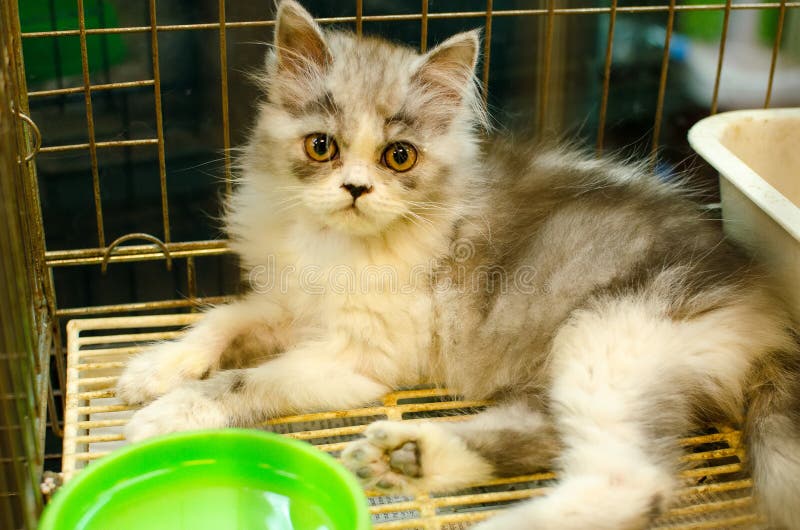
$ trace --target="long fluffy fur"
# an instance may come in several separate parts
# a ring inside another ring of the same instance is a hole
[[[132,403],[154,401],[135,415],[127,430],[131,440],[187,428],[247,425],[274,415],[362,405],[391,389],[423,382],[446,383],[469,398],[495,398],[500,404],[466,423],[412,427],[384,421],[369,428],[365,440],[351,445],[342,458],[366,484],[390,490],[451,489],[491,477],[557,466],[563,479],[548,497],[525,503],[480,526],[481,530],[548,528],[643,528],[668,505],[677,486],[678,437],[710,421],[745,422],[757,487],[774,522],[800,530],[793,503],[800,495],[800,349],[790,319],[761,268],[725,238],[677,186],[659,182],[648,165],[594,158],[567,148],[481,138],[487,120],[473,74],[480,42],[475,31],[457,35],[425,55],[384,41],[321,29],[295,1],[280,3],[276,42],[261,80],[266,92],[251,139],[241,157],[239,183],[227,206],[226,227],[253,290],[239,302],[213,310],[180,341],[160,345],[132,361],[119,383],[119,394]],[[379,162],[384,146],[401,140],[417,146],[420,162],[408,173],[393,173]],[[324,131],[340,143],[340,158],[323,164],[309,162],[302,151],[304,136]],[[349,182],[369,187],[369,193],[355,200],[341,187]]]

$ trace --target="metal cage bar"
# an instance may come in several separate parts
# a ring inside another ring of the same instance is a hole
[[[322,17],[315,19],[322,24],[345,24],[363,22],[413,21],[422,19],[422,12],[411,14],[346,16],[340,17]],[[202,23],[157,25],[156,30],[163,31],[219,30],[220,22]],[[553,15],[577,15],[606,14],[611,12],[611,7],[575,7],[571,8],[554,8]],[[133,33],[143,33],[152,31],[151,26],[133,26],[117,28],[92,28],[86,30],[86,35]],[[484,18],[486,11],[451,11],[449,12],[429,12],[428,19]],[[523,9],[493,10],[493,17],[513,17],[547,15],[550,9]],[[646,13],[669,12],[668,4],[647,6],[619,6],[616,10],[620,13]],[[35,38],[61,36],[75,36],[81,33],[76,29],[63,30],[39,31],[26,32],[22,34],[22,38]],[[275,20],[265,19],[264,20],[230,21],[225,24],[227,29],[262,27],[272,27]],[[711,3],[709,4],[697,4],[677,5],[673,8],[677,12],[725,10],[724,4]],[[756,10],[780,8],[781,2],[749,2],[732,5],[733,10]],[[786,1],[784,5],[788,8],[800,7],[800,1]]]
[[[429,4],[429,0],[421,0],[421,18],[420,41],[420,52],[424,54],[427,50],[428,36],[428,20]]]
[[[720,45],[718,55],[718,59],[710,112],[711,115],[716,114],[717,110],[720,82],[724,61],[725,51],[727,40],[727,35],[729,24],[732,5],[732,0],[726,0],[722,30],[720,38]]]
[[[538,113],[537,119],[539,135],[543,135],[546,128],[546,122],[548,106],[548,101],[552,60],[552,52],[555,9],[555,0],[547,0],[547,9],[544,42],[544,49],[542,53],[543,72],[541,76],[541,82],[539,86]]]
[[[15,3],[1,3],[0,9],[0,146],[0,220],[0,335],[0,525],[11,530],[33,528],[42,505],[38,484],[43,462],[43,450],[49,346],[49,321],[43,301],[41,241],[36,230],[40,225],[35,217],[39,215],[38,202],[31,202],[32,181],[30,177],[31,161],[37,150],[38,140],[30,138],[29,133],[39,133],[27,115],[21,64],[17,11]]]
[[[363,23],[364,19],[363,10],[363,0],[356,0],[355,10],[356,12],[354,21],[355,19],[356,34],[360,37],[363,33]]]
[[[781,0],[779,8],[779,17],[777,25],[776,34],[773,47],[769,72],[769,76],[764,105],[764,108],[769,108],[771,99],[775,72],[779,50],[781,45],[786,12],[787,3],[786,0]]]
[[[85,103],[88,140],[86,146],[89,150],[91,166],[92,187],[93,191],[97,230],[98,247],[105,247],[105,234],[100,191],[99,173],[92,98],[90,87],[91,83],[89,69],[84,4],[83,0],[77,0],[81,62]]]
[[[670,49],[675,17],[676,0],[670,0],[669,3],[668,17],[662,60],[657,100],[656,112],[653,129],[652,148],[653,157],[655,157],[659,144],[661,127],[661,123],[663,118],[663,111],[670,56]]]
[[[219,28],[219,47],[220,69],[221,99],[222,124],[223,128],[223,151],[226,193],[230,195],[232,191],[232,183],[230,151],[231,147],[229,114],[229,98],[228,91],[229,85],[228,78],[227,39],[226,0],[219,0],[218,5],[220,27]]]
[[[485,104],[487,102],[488,96],[490,69],[491,53],[492,26],[493,16],[493,0],[487,0],[486,5],[486,9],[484,33],[483,65],[482,82],[482,96]],[[426,3],[426,10],[427,8],[427,1]]]
[[[605,131],[607,115],[608,100],[610,89],[610,80],[611,68],[613,57],[613,44],[616,22],[616,18],[618,6],[618,0],[611,0],[611,10],[609,14],[609,22],[607,34],[607,43],[604,61],[602,91],[598,122],[598,127],[596,147],[598,154],[602,153],[604,147]]]
[[[161,79],[158,46],[157,15],[156,0],[149,0],[149,14],[151,25],[150,35],[151,39],[152,69],[154,84],[155,112],[156,120],[158,155],[159,174],[164,242],[168,244],[171,240],[169,217],[169,205],[167,193],[165,152],[163,125],[163,115],[161,97]]]

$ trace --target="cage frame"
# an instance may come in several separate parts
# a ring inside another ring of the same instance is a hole
[[[162,33],[203,30],[216,32],[219,38],[220,83],[226,192],[233,187],[227,52],[228,33],[239,28],[269,28],[275,25],[272,19],[228,21],[225,0],[217,0],[217,21],[189,24],[158,24],[157,0],[147,0],[150,24],[115,28],[86,28],[84,0],[77,0],[78,28],[60,30],[21,32],[17,1],[2,2],[2,42],[5,55],[2,80],[6,88],[0,101],[0,123],[12,123],[13,149],[2,153],[3,170],[19,176],[11,204],[22,214],[21,237],[13,244],[24,254],[34,340],[26,339],[33,356],[38,387],[33,394],[41,442],[45,411],[49,411],[49,426],[56,435],[63,436],[54,401],[60,398],[64,407],[67,397],[57,389],[67,387],[67,341],[61,330],[68,319],[160,311],[195,311],[206,305],[226,302],[229,296],[202,297],[197,294],[196,258],[231,254],[225,240],[177,241],[171,237],[164,134],[159,63],[159,37]],[[662,0],[658,4],[622,6],[615,0],[603,7],[559,7],[554,0],[542,0],[536,8],[496,10],[493,0],[486,0],[484,9],[432,11],[429,0],[419,0],[419,9],[409,14],[372,15],[365,11],[364,0],[354,0],[355,16],[316,18],[322,24],[354,24],[357,35],[362,35],[365,22],[419,21],[421,34],[420,51],[428,50],[428,21],[456,18],[474,19],[484,27],[483,64],[480,73],[484,99],[488,98],[493,20],[504,17],[529,17],[538,21],[544,32],[539,56],[544,67],[534,103],[539,112],[539,131],[544,128],[549,107],[555,17],[609,15],[599,109],[596,149],[599,154],[604,151],[616,19],[619,14],[666,13],[668,18],[658,85],[651,152],[654,158],[659,147],[669,70],[669,55],[676,14],[695,11],[721,11],[724,15],[710,114],[716,113],[731,13],[744,10],[777,10],[779,14],[763,107],[770,106],[783,29],[788,10],[800,7],[800,1],[783,0],[763,2],[682,4],[674,0]],[[109,243],[105,234],[98,168],[98,149],[149,144],[157,148],[163,234],[126,233]],[[36,169],[37,154],[88,150],[91,161],[92,189],[97,230],[97,246],[64,250],[47,250]],[[186,260],[186,296],[147,302],[132,302],[101,306],[60,307],[52,271],[59,267],[96,266],[103,268],[123,262],[162,261],[168,266],[175,260]],[[154,138],[104,141],[96,139],[93,129],[92,93],[134,87],[152,87],[157,128]],[[93,85],[89,75],[87,36],[135,33],[150,35],[153,78]],[[27,91],[22,44],[23,40],[76,35],[80,41],[82,86]],[[29,100],[67,94],[84,94],[88,142],[55,146],[43,138],[35,121],[30,118]],[[34,469],[41,471],[43,448],[40,442],[33,452]],[[22,487],[34,497],[37,511],[42,506],[35,484]],[[0,492],[0,499],[19,496],[20,491]],[[54,379],[47,369],[51,357],[55,364]],[[6,429],[19,425],[1,425]]]

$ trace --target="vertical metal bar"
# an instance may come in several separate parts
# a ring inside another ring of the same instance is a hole
[[[786,0],[781,0],[779,11],[779,16],[775,40],[774,43],[770,67],[768,83],[764,104],[764,108],[768,108],[770,104],[774,78],[778,55],[782,39],[782,35],[785,18],[786,8]]]
[[[612,0],[609,16],[609,21],[607,41],[604,66],[603,84],[600,108],[599,113],[597,139],[596,150],[598,154],[602,153],[604,146],[604,138],[607,115],[607,109],[610,86],[610,75],[613,57],[613,43],[615,28],[618,0]]]
[[[662,59],[656,114],[654,124],[653,138],[651,150],[652,156],[655,157],[659,143],[660,131],[663,115],[663,109],[670,54],[671,39],[674,26],[675,10],[676,0],[670,0],[669,7],[664,48]]]
[[[42,505],[37,483],[42,461],[41,439],[43,420],[40,414],[44,410],[35,406],[43,379],[37,376],[35,367],[41,338],[37,324],[37,266],[33,256],[31,223],[26,217],[33,214],[27,195],[30,186],[29,175],[32,165],[23,161],[30,145],[20,121],[24,96],[24,75],[21,66],[17,2],[0,2],[0,86],[0,200],[0,315],[0,398],[0,524],[11,529],[36,527],[36,515]]]
[[[164,235],[163,242],[168,243],[171,241],[166,180],[165,155],[161,93],[161,85],[159,61],[156,0],[149,0],[152,65],[154,84],[154,90],[156,121],[158,144],[158,152],[160,185],[162,208],[162,216]]]
[[[55,72],[57,87],[60,89],[64,88],[64,80],[63,80],[61,52],[58,37],[52,37],[53,47],[53,64]],[[54,31],[58,29],[56,8],[55,4],[55,0],[49,0],[50,27]],[[59,108],[63,113],[66,98],[63,94],[58,98],[59,104]]]
[[[48,414],[50,418],[50,426],[53,433],[58,437],[63,438],[63,430],[60,425],[56,407],[54,390],[51,383],[47,386]],[[62,392],[62,412],[64,409],[64,392]]]
[[[54,343],[54,349],[53,354],[55,358],[56,371],[58,379],[59,387],[63,391],[66,387],[66,363],[65,365],[66,354],[62,346],[62,342],[60,326],[60,317],[54,317],[53,333]],[[62,411],[66,404],[66,399],[64,394],[62,391]]]
[[[192,300],[191,312],[197,312],[197,305],[195,302],[197,298],[197,289],[196,270],[194,257],[187,257],[187,284],[188,296],[191,302]]]
[[[492,26],[493,16],[493,0],[487,0],[486,5],[485,27],[484,46],[484,59],[482,81],[483,99],[485,104],[488,100],[489,78],[490,71],[491,51]]]
[[[35,161],[31,160],[21,168],[24,185],[24,200],[26,207],[26,216],[28,240],[32,247],[29,253],[34,273],[31,281],[36,303],[37,331],[46,332],[49,325],[49,315],[47,310],[50,299],[46,284],[45,244],[42,212]],[[10,2],[8,8],[11,12],[8,20],[4,20],[2,31],[8,34],[10,54],[8,58],[13,78],[11,85],[13,94],[11,99],[20,111],[30,114],[28,102],[24,63],[22,55],[21,31],[16,2]],[[60,63],[56,70],[60,85],[64,87]],[[64,97],[59,99],[59,104],[63,110]],[[25,134],[21,129],[16,132],[18,137]],[[55,25],[55,15],[51,13],[51,22]]]
[[[49,282],[49,270],[45,263],[45,241],[41,203],[35,160],[31,160],[22,166],[23,199],[25,207],[25,219],[27,239],[31,246],[28,255],[31,261],[30,268],[33,272],[30,280],[35,303],[36,330],[42,343],[47,343],[46,337],[50,334],[50,317],[55,314],[55,291]],[[8,8],[13,11],[8,19],[4,21],[3,31],[9,36],[9,64],[12,68],[10,72],[14,78],[11,83],[12,95],[11,100],[20,111],[30,114],[28,103],[24,62],[22,55],[21,28],[15,2],[10,2]],[[24,131],[20,129],[16,132],[21,146],[24,144]],[[43,357],[37,360],[37,368],[50,370],[41,366],[45,361]],[[57,70],[59,82],[63,87],[60,64]],[[63,109],[64,98],[60,97],[59,104]]]
[[[548,9],[546,25],[543,74],[540,89],[538,120],[538,133],[541,136],[545,129],[546,125],[547,105],[551,70],[551,62],[554,20],[555,0],[548,0]]]
[[[232,189],[230,146],[229,102],[228,83],[228,71],[227,52],[226,35],[227,31],[226,24],[226,0],[219,0],[219,42],[221,85],[221,107],[223,126],[223,140],[226,194],[230,196]]]
[[[356,0],[356,32],[359,37],[362,36],[363,26],[363,0]]]
[[[421,11],[421,26],[420,49],[421,54],[427,52],[428,28],[428,20],[429,0],[422,0]]]
[[[92,101],[90,86],[91,85],[88,61],[87,41],[83,0],[77,0],[81,59],[85,101],[88,137],[93,190],[98,236],[98,243],[100,247],[105,247],[105,238],[100,189],[97,153],[96,147]]]
[[[732,0],[726,0],[720,44],[719,50],[717,67],[711,105],[710,114],[712,115],[716,114],[718,106],[718,99],[721,76],[723,65],[727,38],[727,34],[731,10]]]

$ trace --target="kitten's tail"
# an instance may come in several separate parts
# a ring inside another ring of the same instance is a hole
[[[756,491],[764,510],[774,523],[782,526],[789,530],[800,530],[800,344],[793,350],[770,355],[755,371],[749,390],[749,404],[745,427],[745,435],[748,446]]]

